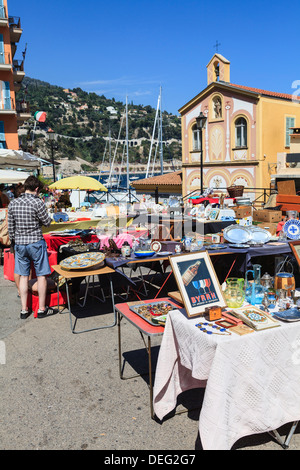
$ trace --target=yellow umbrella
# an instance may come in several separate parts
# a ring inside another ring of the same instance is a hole
[[[57,181],[49,185],[49,189],[56,189],[60,190],[67,189],[101,191],[107,192],[108,191],[106,187],[94,178],[79,175],[79,176],[68,177]]]

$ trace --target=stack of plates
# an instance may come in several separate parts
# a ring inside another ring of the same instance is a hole
[[[237,197],[236,200],[237,206],[238,206],[247,205],[245,206],[251,205],[251,202],[249,198],[243,197]]]

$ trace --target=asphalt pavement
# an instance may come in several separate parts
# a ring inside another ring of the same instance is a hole
[[[14,283],[3,278],[3,267],[0,266],[0,362],[1,380],[0,407],[1,411],[0,450],[101,450],[108,454],[112,451],[133,451],[142,450],[150,452],[167,451],[171,453],[178,451],[196,452],[202,450],[198,429],[198,423],[203,391],[195,390],[185,393],[180,399],[179,407],[197,408],[192,411],[174,415],[161,422],[151,418],[149,398],[148,377],[143,376],[122,380],[119,375],[118,340],[118,326],[79,334],[71,334],[68,311],[43,319],[36,319],[31,316],[25,320],[20,320],[20,303]],[[147,370],[147,354],[138,331],[123,318],[122,325],[122,365],[125,360],[124,375],[138,374]],[[83,316],[77,320],[77,328],[89,328],[111,324],[113,317],[109,298],[105,305],[92,298],[88,304],[88,316]],[[268,433],[241,438],[234,446],[234,450],[283,450]],[[154,368],[162,337],[153,338],[153,364]],[[290,449],[300,449],[300,431],[299,426],[290,445]],[[173,287],[167,283],[162,296]],[[288,430],[285,426],[280,429],[281,434]]]

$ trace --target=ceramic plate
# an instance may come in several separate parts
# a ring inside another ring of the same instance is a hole
[[[290,219],[284,224],[283,229],[283,231],[286,233],[288,238],[294,240],[298,240],[300,237],[300,221],[297,219]]]
[[[287,310],[279,312],[274,312],[273,316],[274,316],[280,320],[291,322],[294,321],[300,321],[300,311],[296,308],[292,308]]]
[[[65,259],[60,262],[60,266],[65,269],[71,270],[74,269],[82,269],[95,268],[96,266],[100,266],[103,262],[105,258],[105,254],[98,252],[86,252],[88,253],[83,253],[72,256]]]
[[[164,251],[166,252],[160,252],[156,254],[159,256],[168,256],[174,254],[172,252]]]
[[[151,249],[157,253],[158,252],[161,250],[161,243],[158,241],[153,241],[151,244]]]
[[[267,243],[271,238],[271,233],[268,231],[259,227],[252,226],[248,226],[250,227],[247,227],[251,234],[251,241],[257,243]]]
[[[246,243],[250,240],[251,236],[250,232],[246,227],[237,225],[231,225],[227,227],[226,227],[223,232],[225,239],[229,241],[230,243],[237,244]]]

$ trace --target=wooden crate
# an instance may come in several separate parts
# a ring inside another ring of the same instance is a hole
[[[284,194],[278,194],[276,198],[276,204],[277,206],[281,206],[281,210],[284,211],[294,210],[298,212],[300,212],[300,196]]]

